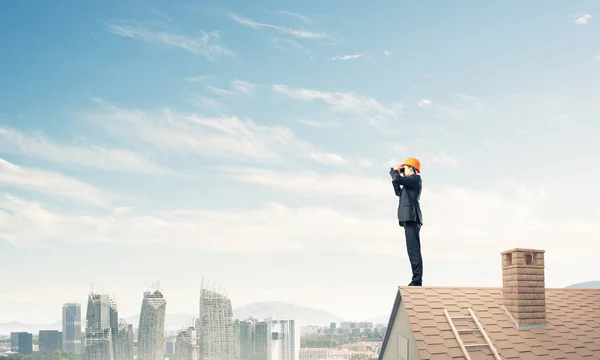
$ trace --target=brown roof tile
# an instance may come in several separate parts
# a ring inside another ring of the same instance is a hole
[[[600,290],[592,289],[546,289],[547,327],[534,329],[518,329],[503,309],[503,292],[501,288],[454,288],[432,287],[400,287],[399,291],[408,314],[419,350],[422,359],[465,359],[458,343],[444,314],[444,308],[451,317],[469,315],[468,308],[473,310],[502,359],[570,359],[600,359]],[[485,347],[468,351],[472,360],[493,360],[492,351]],[[484,344],[485,340],[479,332],[461,334],[461,338],[465,344]],[[456,329],[476,329],[475,323],[469,319],[454,319]]]

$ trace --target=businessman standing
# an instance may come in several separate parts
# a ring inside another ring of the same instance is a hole
[[[399,198],[398,210],[397,213],[399,225],[404,228],[407,250],[412,269],[412,280],[408,286],[422,286],[423,264],[421,252],[420,235],[420,229],[423,223],[421,210],[419,201],[422,189],[422,181],[420,175],[420,170],[421,166],[420,161],[415,158],[408,158],[404,163],[396,168],[389,171],[392,178],[392,183],[395,193]]]

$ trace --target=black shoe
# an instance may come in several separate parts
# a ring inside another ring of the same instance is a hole
[[[407,286],[422,286],[422,284],[420,283],[416,283],[412,282]]]

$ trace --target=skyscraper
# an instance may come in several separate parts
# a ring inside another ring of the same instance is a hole
[[[114,360],[114,351],[112,335],[110,327],[103,330],[95,330],[85,335],[84,351],[82,360]]]
[[[140,316],[138,332],[138,360],[163,360],[164,356],[164,327],[166,307],[166,301],[163,296],[162,292],[158,288],[158,282],[154,287],[153,291],[144,292]]]
[[[268,322],[263,321],[263,322],[255,322],[254,342],[255,360],[267,360],[269,353],[269,342],[271,337],[270,332],[271,328]]]
[[[268,330],[270,334],[269,338],[267,339],[268,349],[268,353],[267,360],[299,360],[300,337],[294,320],[275,320],[267,319],[266,321]]]
[[[295,320],[276,320],[268,319],[259,322],[252,318],[240,323],[239,339],[240,343],[240,356],[242,360],[298,360],[299,356],[300,340],[300,335],[296,325]]]
[[[134,342],[134,338],[133,325],[128,323],[123,319],[119,319],[118,329],[114,337],[115,360],[133,360],[134,356],[134,350],[133,352]]]
[[[175,347],[175,360],[198,360],[199,353],[198,352],[199,348],[197,342],[197,332],[195,327],[191,326],[186,329],[179,330],[176,340]]]
[[[108,294],[101,294],[92,290],[88,297],[86,316],[86,326],[85,330],[86,334],[102,331],[111,327],[110,316],[110,298]]]
[[[233,313],[231,302],[224,291],[212,287],[208,289],[203,283],[202,285],[199,304],[200,312],[197,324],[198,338],[200,355],[198,360],[236,360],[236,346],[235,341],[240,341],[234,337]]]
[[[115,345],[116,343],[116,339],[119,333],[119,320],[117,307],[116,303],[113,299],[109,299],[109,321],[111,332],[112,341],[113,347],[113,355],[116,360],[116,349]]]
[[[11,351],[16,351],[20,354],[28,355],[33,353],[33,347],[32,334],[27,332],[12,332],[11,335]]]
[[[75,353],[77,354],[81,354],[81,308],[80,304],[75,302],[76,303],[67,303],[63,305],[62,312],[62,351]]]
[[[57,330],[39,330],[39,352],[47,356],[52,354],[55,351],[62,351],[62,333]]]
[[[239,322],[239,336],[240,358],[242,360],[257,360],[258,358],[256,354],[256,344],[255,340],[256,334],[256,320],[252,318],[244,321]],[[266,350],[265,355],[266,357]]]
[[[117,313],[115,302],[106,294],[102,294],[93,290],[89,293],[86,315],[86,323],[83,360],[114,360],[113,329],[117,327],[118,323],[115,326],[115,321]]]

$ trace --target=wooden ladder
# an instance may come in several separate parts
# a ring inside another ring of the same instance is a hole
[[[466,359],[467,360],[471,360],[468,351],[472,349],[484,347],[488,347],[491,351],[493,355],[496,360],[501,360],[499,355],[477,317],[471,308],[467,308],[470,314],[469,316],[461,316],[451,317],[446,309],[444,309],[444,313],[460,347]],[[480,332],[485,340],[485,343],[479,344],[464,344],[460,336],[461,333],[475,333]],[[471,319],[477,325],[477,329],[457,329],[453,321],[455,319]]]

